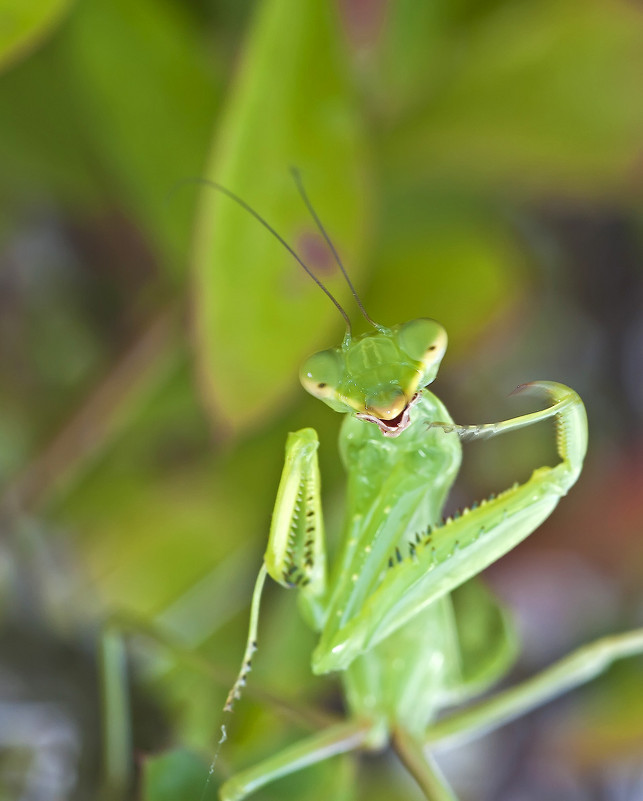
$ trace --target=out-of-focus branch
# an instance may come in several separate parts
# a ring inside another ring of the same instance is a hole
[[[38,508],[56,492],[69,487],[82,468],[95,458],[119,431],[128,419],[128,412],[140,397],[152,389],[176,361],[176,349],[172,340],[179,329],[180,319],[176,307],[172,306],[156,316],[143,332],[126,350],[114,366],[50,441],[6,486],[0,498],[0,512],[7,514],[31,511]]]

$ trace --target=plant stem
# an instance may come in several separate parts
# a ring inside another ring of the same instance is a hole
[[[395,729],[392,740],[392,747],[404,765],[419,785],[427,801],[459,801],[449,786],[432,757],[426,753],[421,743],[402,729]]]

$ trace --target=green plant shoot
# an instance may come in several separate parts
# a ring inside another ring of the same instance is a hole
[[[517,652],[516,639],[506,612],[476,575],[532,533],[550,514],[579,477],[587,445],[587,422],[583,402],[571,388],[555,382],[536,381],[516,389],[533,393],[549,402],[545,409],[497,423],[474,426],[455,425],[439,398],[430,390],[447,347],[447,335],[440,323],[424,318],[389,327],[374,323],[366,314],[327,235],[295,174],[299,189],[373,330],[353,338],[347,316],[323,285],[346,319],[348,330],[340,346],[313,355],[303,363],[299,377],[306,390],[345,417],[338,445],[348,482],[345,517],[337,557],[327,570],[315,431],[309,428],[290,434],[264,562],[253,597],[250,633],[242,670],[225,706],[229,711],[245,683],[256,641],[259,600],[266,573],[286,588],[296,588],[302,615],[320,638],[311,660],[314,674],[338,673],[344,689],[349,719],[320,732],[226,781],[219,792],[222,801],[239,801],[269,782],[332,756],[358,749],[378,750],[391,745],[430,801],[453,801],[457,798],[430,755],[432,745],[448,740],[455,743],[494,728],[600,673],[615,659],[643,652],[643,629],[607,638],[580,649],[529,681],[438,719],[444,707],[470,700],[505,675]],[[443,520],[441,512],[462,460],[462,439],[494,436],[548,420],[555,426],[559,463],[536,468],[529,479]],[[246,207],[235,195],[217,187]]]

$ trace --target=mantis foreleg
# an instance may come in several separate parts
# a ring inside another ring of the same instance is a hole
[[[284,587],[299,587],[302,591],[300,598],[301,609],[313,628],[320,627],[323,613],[321,599],[326,587],[326,568],[320,494],[320,480],[317,456],[318,440],[315,430],[308,428],[288,435],[285,462],[274,508],[268,544],[252,597],[248,638],[241,668],[225,702],[224,712],[232,712],[235,701],[240,698],[257,644],[258,617],[261,597],[266,576],[270,576]]]
[[[312,627],[320,628],[323,614],[321,601],[326,588],[326,558],[320,494],[320,482],[317,453],[319,443],[316,432],[310,427],[288,435],[285,462],[275,504],[267,549],[264,557],[266,570],[273,579],[286,587],[297,587],[301,590],[300,597],[301,610]]]
[[[562,461],[553,468],[543,467],[536,470],[525,484],[518,485],[485,502],[464,511],[462,515],[418,537],[416,543],[410,543],[408,557],[391,560],[391,568],[357,615],[338,631],[333,631],[322,639],[313,657],[313,670],[318,673],[347,668],[354,658],[385,638],[424,608],[485,568],[517,545],[545,520],[578,477],[587,445],[587,422],[583,404],[577,394],[567,387],[551,382],[534,382],[530,387],[541,389],[555,401],[552,407],[530,415],[496,425],[497,431],[506,431],[552,417],[556,419],[557,449]]]

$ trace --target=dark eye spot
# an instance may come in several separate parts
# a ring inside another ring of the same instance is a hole
[[[317,385],[319,389],[325,388],[326,387],[326,383],[325,382],[321,382]]]
[[[436,344],[429,346],[428,351],[432,351],[436,349]]]

